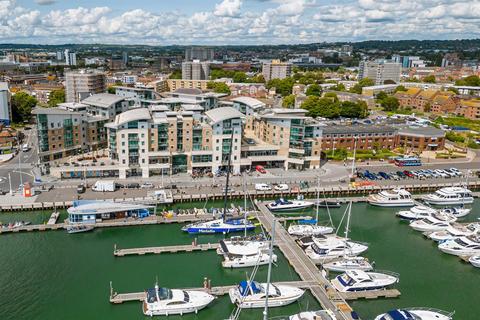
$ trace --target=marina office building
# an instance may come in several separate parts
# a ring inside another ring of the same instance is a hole
[[[233,130],[232,166],[234,173],[257,166],[302,169],[318,168],[326,151],[336,149],[353,150],[356,141],[358,150],[379,149],[392,149],[398,146],[406,147],[410,151],[443,149],[444,143],[444,132],[434,128],[415,128],[384,125],[348,125],[316,120],[306,115],[307,110],[295,109],[270,108],[260,101],[249,97],[239,97],[226,101],[220,99],[222,95],[211,93],[199,93],[195,89],[170,93],[164,98],[150,100],[147,92],[127,92],[123,95],[98,94],[85,99],[80,103],[65,103],[56,108],[38,108],[34,112],[37,116],[40,147],[40,161],[51,168],[51,174],[58,177],[107,176],[125,177],[134,176],[168,175],[183,172],[216,172],[226,168],[229,153],[231,135]],[[91,163],[85,166],[63,166],[64,160],[75,161],[72,156],[99,149],[108,158],[101,164]]]

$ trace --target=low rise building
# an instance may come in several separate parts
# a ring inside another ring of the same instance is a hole
[[[395,146],[405,148],[407,153],[412,152],[421,152],[425,150],[430,150],[435,151],[444,149],[445,141],[445,131],[433,127],[421,126],[423,127],[413,126],[402,126],[404,127],[399,127],[395,139]]]
[[[457,115],[462,116],[468,119],[475,120],[479,120],[480,118],[480,100],[474,99],[461,99],[458,106],[457,111],[456,110]]]
[[[167,82],[168,87],[169,91],[173,92],[178,90],[179,89],[198,89],[203,91],[208,90],[207,85],[209,81],[207,80],[198,80],[178,79],[168,79]],[[163,92],[161,91],[155,90],[158,92]]]

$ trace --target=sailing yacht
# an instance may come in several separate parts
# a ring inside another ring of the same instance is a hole
[[[417,231],[426,232],[431,232],[444,230],[448,228],[452,222],[456,221],[456,218],[449,215],[437,213],[426,218],[419,220],[413,221],[408,225]]]
[[[385,271],[379,272],[367,272],[360,270],[348,270],[343,274],[338,276],[331,281],[332,285],[340,292],[362,291],[383,289],[396,283],[399,281],[399,275],[393,273]]]
[[[236,236],[231,238],[227,240],[220,240],[220,245],[217,249],[217,254],[222,255],[230,254],[231,255],[249,255],[254,254],[264,249],[268,249],[269,245],[269,241],[265,239],[263,235],[252,237],[242,237]]]
[[[414,202],[409,191],[402,189],[394,189],[392,190],[384,190],[377,194],[373,195],[369,195],[367,199],[368,203],[375,206],[390,207],[397,207],[414,206]]]
[[[309,207],[313,206],[313,203],[308,201],[300,200],[287,200],[283,198],[280,198],[275,201],[270,203],[266,205],[269,210],[273,212],[278,211],[297,211],[303,209],[309,208]]]
[[[306,224],[292,224],[287,228],[289,229],[287,230],[290,235],[301,236],[322,235],[331,233],[335,230],[331,227],[318,225]]]
[[[417,220],[421,219],[426,218],[437,212],[437,210],[428,206],[419,205],[413,207],[408,210],[405,210],[397,212],[396,215],[402,219],[409,220]]]
[[[309,247],[314,243],[314,239],[320,240],[324,240],[330,237],[339,239],[344,240],[346,239],[338,236],[334,234],[329,234],[327,235],[315,235],[302,237],[296,240],[297,244],[303,249],[305,249]]]
[[[225,268],[233,268],[252,267],[258,265],[265,265],[269,264],[270,260],[270,256],[268,251],[259,251],[253,254],[248,254],[234,255],[230,254],[224,255],[224,261],[222,261],[222,266]],[[275,263],[277,262],[277,255],[272,254],[272,262]]]
[[[432,232],[427,234],[427,237],[437,242],[442,242],[448,240],[459,238],[463,236],[469,236],[474,235],[480,233],[480,223],[476,222],[467,225],[457,224],[459,223],[454,223],[446,229],[441,231]]]
[[[316,311],[308,311],[293,315],[289,317],[289,320],[337,320],[337,319],[335,315],[332,311],[328,310],[320,310]]]
[[[227,172],[225,188],[224,203],[222,218],[209,221],[194,223],[184,226],[181,230],[191,234],[214,233],[225,233],[245,231],[250,231],[255,229],[255,225],[250,221],[246,217],[246,210],[244,218],[226,218],[227,206],[227,199],[229,187],[229,182],[231,163],[231,151],[230,152],[228,158]],[[232,130],[232,135],[230,141],[230,151],[233,150],[232,144],[233,142],[233,134],[234,130]]]
[[[267,289],[267,283],[260,283],[253,281],[241,281],[238,286],[229,290],[229,296],[232,303],[237,305],[240,308],[264,308],[266,301],[266,296],[268,293],[268,307],[276,307],[288,305],[296,301],[302,297],[305,291],[294,286],[269,284]]]
[[[374,320],[452,320],[453,313],[449,313],[445,311],[436,309],[426,308],[409,308],[405,309],[398,309],[392,310],[388,312],[377,316]]]
[[[475,235],[473,236],[462,237],[456,239],[448,240],[439,244],[438,247],[442,252],[453,255],[460,256],[469,256],[476,255],[480,254],[480,236]]]
[[[344,272],[348,270],[355,270],[370,271],[374,269],[372,265],[367,258],[358,256],[345,256],[341,258],[324,264],[321,266],[326,270],[334,272]]]
[[[474,202],[474,200],[471,190],[461,187],[446,187],[438,190],[435,193],[424,196],[423,199],[426,203],[438,205],[457,205],[470,204]]]
[[[182,315],[188,313],[197,313],[213,301],[215,297],[205,292],[200,291],[160,288],[157,283],[154,288],[147,290],[145,299],[143,303],[143,312],[145,316],[170,315]]]

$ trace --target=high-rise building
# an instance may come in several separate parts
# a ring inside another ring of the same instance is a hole
[[[71,66],[75,66],[77,65],[76,54],[77,53],[71,52],[70,53],[69,49],[66,49],[64,53],[65,57],[65,64]]]
[[[84,69],[77,71],[71,71],[66,73],[66,102],[78,102],[91,95],[97,93],[103,93],[106,89],[105,80],[105,76],[103,73],[92,70]]]
[[[56,60],[60,61],[64,60],[65,56],[64,57],[64,52],[61,51],[57,51],[56,54]]]
[[[190,47],[192,48],[187,48],[185,51],[185,60],[188,61],[196,60],[205,61],[210,61],[214,60],[214,51],[212,48],[198,47]]]
[[[123,62],[125,65],[125,67],[128,63],[128,54],[125,50],[122,54],[122,58]]]
[[[262,73],[264,77],[265,81],[267,81],[267,82],[272,79],[283,79],[291,76],[292,70],[292,64],[288,62],[282,62],[279,60],[273,60],[269,63],[263,63]]]
[[[11,117],[12,113],[11,114],[10,94],[8,84],[7,82],[0,82],[0,124],[9,125],[11,121]]]
[[[387,80],[399,83],[400,79],[401,69],[401,64],[399,63],[383,60],[376,61],[362,61],[360,62],[358,78],[360,80],[368,78],[374,81],[375,85],[383,85]]]
[[[190,61],[184,62],[182,64],[182,79],[189,80],[207,80],[209,77],[210,70],[209,63],[207,62],[200,62],[199,60],[195,60],[191,62]]]

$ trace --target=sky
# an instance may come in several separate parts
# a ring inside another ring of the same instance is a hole
[[[453,39],[480,38],[480,0],[77,0],[0,0],[0,43],[62,44],[67,43],[99,43],[118,44],[177,45],[272,44],[288,44],[322,42],[377,40],[424,39]]]

